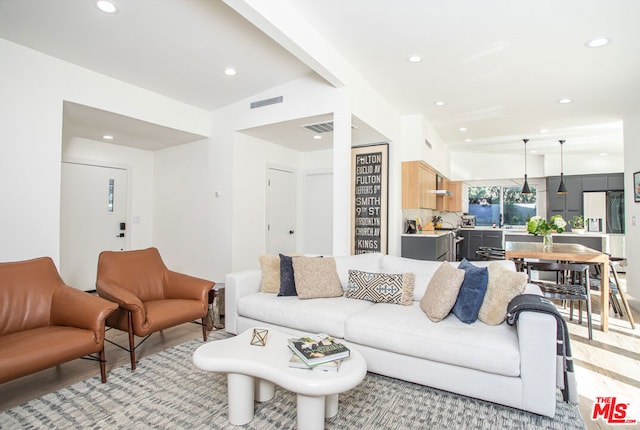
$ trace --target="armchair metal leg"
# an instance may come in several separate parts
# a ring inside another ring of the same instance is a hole
[[[104,347],[99,353],[100,368],[101,374],[101,379],[102,383],[106,383],[107,379],[106,370],[106,360],[105,356]]]
[[[128,313],[128,326],[129,348],[132,371],[136,371],[135,349],[135,345],[133,329],[132,314],[131,310]]]
[[[202,322],[202,326],[203,340],[205,342],[207,341],[207,337],[206,322],[206,317],[202,317],[201,322]]]

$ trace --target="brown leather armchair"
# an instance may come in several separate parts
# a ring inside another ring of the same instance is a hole
[[[98,264],[96,288],[100,296],[118,304],[119,308],[107,319],[106,325],[129,333],[129,349],[119,346],[130,353],[132,371],[136,369],[135,349],[154,332],[195,320],[201,319],[203,339],[207,340],[205,320],[208,309],[208,293],[215,284],[213,282],[167,270],[156,247],[142,250],[126,251],[119,252],[105,251],[100,254]],[[145,337],[136,346],[134,336]]]
[[[43,257],[25,261],[0,263],[0,383],[4,382],[78,358],[84,357],[100,361],[102,383],[106,382],[104,346],[105,318],[116,309],[117,305],[93,295],[64,284],[51,258]],[[91,355],[97,353],[98,357]]]

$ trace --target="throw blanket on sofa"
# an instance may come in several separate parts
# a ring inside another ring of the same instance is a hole
[[[566,322],[555,306],[550,300],[538,295],[532,294],[522,294],[511,300],[507,309],[507,322],[510,326],[515,324],[521,312],[537,312],[549,314],[555,317],[557,322],[557,386],[561,389],[563,396],[563,400],[573,404],[577,404],[578,400],[574,370],[571,353],[570,341],[568,328]]]

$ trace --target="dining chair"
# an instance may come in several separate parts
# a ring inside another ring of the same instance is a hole
[[[570,309],[569,319],[573,321],[573,301],[579,301],[579,323],[582,324],[582,302],[586,302],[586,308],[588,331],[588,338],[592,341],[592,318],[590,288],[589,271],[589,265],[585,264],[550,262],[528,262],[527,267],[529,282],[538,286],[545,297],[565,301],[569,301]]]
[[[620,286],[620,280],[617,272],[616,267],[626,264],[626,258],[610,257],[609,268],[609,294],[611,306],[615,314],[622,318],[626,318],[629,322],[632,329],[635,329],[635,324],[632,313],[624,292]],[[600,267],[599,265],[595,265],[595,270],[591,271],[590,285],[592,290],[600,291],[601,284]]]

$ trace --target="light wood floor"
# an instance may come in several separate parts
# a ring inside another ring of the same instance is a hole
[[[599,331],[599,297],[594,295],[594,340],[588,341],[586,324],[578,325],[576,321],[569,323],[580,401],[579,407],[588,430],[614,428],[605,424],[602,419],[595,421],[590,419],[595,398],[616,396],[620,402],[629,402],[631,410],[629,417],[640,420],[640,312],[640,301],[631,299],[636,323],[636,330],[631,330],[629,323],[612,315],[609,322],[610,330],[607,334]],[[87,378],[99,375],[99,368],[96,362],[78,359],[19,379],[0,384],[0,411],[5,410]],[[201,339],[201,327],[193,324],[185,324],[154,334],[137,349],[137,356],[141,358],[192,339]],[[130,363],[128,353],[106,342],[107,370]],[[113,330],[107,334],[108,338],[126,343],[126,334]],[[639,426],[617,426],[625,429],[640,428]]]

